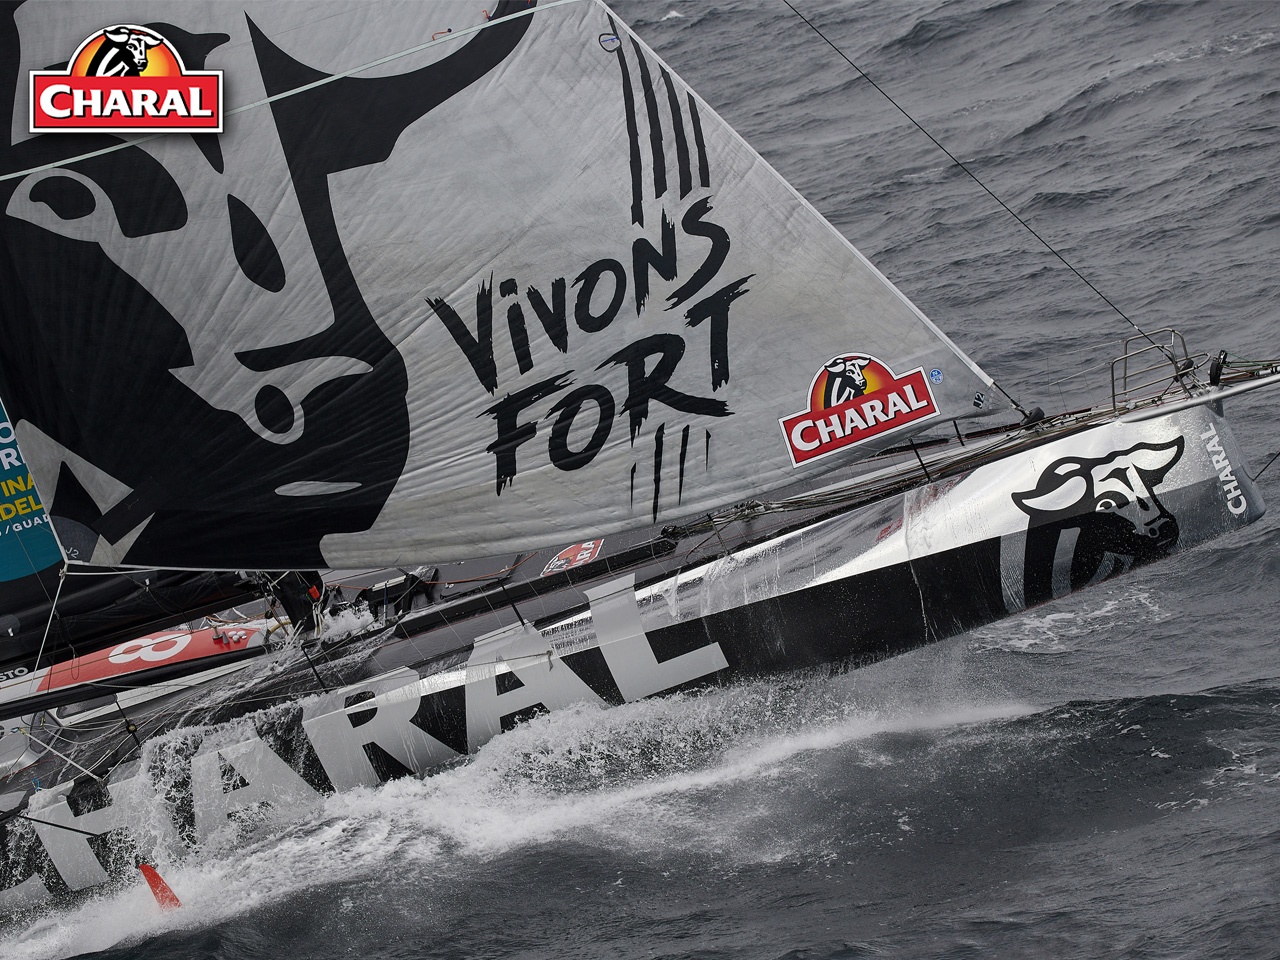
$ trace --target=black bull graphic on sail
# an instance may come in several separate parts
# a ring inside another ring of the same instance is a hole
[[[407,462],[409,428],[404,360],[373,319],[354,276],[339,234],[329,182],[333,174],[386,161],[406,128],[502,63],[528,29],[528,16],[495,23],[437,62],[403,75],[335,80],[271,104],[277,138],[323,286],[315,298],[328,301],[333,323],[302,340],[236,352],[234,361],[261,377],[250,422],[201,398],[172,374],[193,364],[183,317],[170,312],[159,294],[112,262],[99,244],[77,239],[84,223],[104,224],[113,241],[153,242],[155,259],[166,259],[166,239],[188,228],[190,212],[181,187],[162,163],[136,146],[81,160],[71,158],[120,145],[117,136],[87,134],[39,136],[0,148],[0,242],[0,316],[6,348],[0,352],[0,392],[16,421],[26,421],[68,453],[55,492],[55,526],[71,554],[87,560],[99,536],[115,544],[131,533],[140,556],[151,544],[180,544],[185,566],[196,568],[273,568],[323,565],[319,541],[328,534],[369,529]],[[232,263],[263,292],[285,291],[301,271],[283,261],[258,212],[229,191],[225,194],[232,249],[206,251],[210,261]],[[326,76],[279,49],[248,21],[265,93],[278,94]],[[21,63],[20,4],[0,9],[0,62],[11,66],[0,78],[3,130],[13,129],[12,105],[23,100],[27,78],[11,67]],[[334,358],[348,362],[354,374],[329,381],[301,396],[289,396],[269,382],[271,370]],[[226,34],[193,34],[170,22],[145,25],[175,44],[189,69],[202,69],[210,52],[230,39]],[[107,509],[90,493],[96,470],[133,492]],[[227,161],[217,137],[196,135],[211,181],[219,181]],[[15,199],[43,209],[52,229],[4,213]],[[74,416],[46,395],[53,385],[79,394]],[[528,4],[503,0],[492,13],[495,22]],[[232,518],[232,522],[205,523],[206,507]],[[320,490],[305,497],[280,493],[309,484]],[[110,200],[108,210],[86,186],[86,180]],[[257,556],[244,560],[250,535]]]
[[[809,524],[773,544],[753,545],[747,532],[729,546],[737,552],[726,566],[714,541],[701,562],[690,566],[684,551],[653,557],[624,575],[609,571],[607,549],[599,572],[576,585],[568,575],[556,593],[535,595],[517,578],[503,583],[470,620],[435,619],[430,606],[400,625],[408,639],[379,651],[387,664],[446,635],[474,641],[432,661],[411,665],[231,723],[192,730],[152,753],[149,771],[123,764],[104,786],[86,777],[40,790],[27,811],[37,825],[9,823],[11,855],[0,864],[0,905],[22,896],[88,887],[133,870],[133,846],[113,858],[110,845],[85,836],[152,830],[155,782],[187,784],[173,829],[189,842],[204,842],[265,801],[295,816],[329,792],[445,765],[534,714],[582,703],[616,704],[672,690],[816,665],[866,663],[962,632],[1042,599],[1043,584],[1068,569],[1067,590],[1250,523],[1263,512],[1256,486],[1235,475],[1240,455],[1221,421],[1202,411],[1178,423],[1179,435],[1162,424],[1138,433],[1124,426],[1107,446],[1074,437],[1056,441],[1039,470],[1029,468],[1036,449],[920,489],[909,495]],[[544,633],[503,605],[509,598],[547,624]],[[1011,603],[1009,581],[1026,571],[1025,602]],[[534,582],[554,550],[528,562]]]

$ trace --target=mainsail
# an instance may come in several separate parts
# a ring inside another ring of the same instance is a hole
[[[66,552],[84,562],[181,568],[274,569],[408,564],[511,551],[704,513],[880,451],[931,425],[1008,408],[989,379],[604,6],[594,0],[500,4],[488,21],[471,1],[446,4],[29,3],[6,12],[2,39],[11,145],[0,154],[0,313],[9,347],[0,356],[0,391],[14,414],[18,438]],[[85,39],[118,19],[163,34],[189,70],[223,70],[229,106],[224,133],[144,137],[126,144],[110,134],[28,134],[27,72],[65,62]]]

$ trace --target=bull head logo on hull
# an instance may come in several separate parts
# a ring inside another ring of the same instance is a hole
[[[1141,443],[1102,458],[1066,457],[1056,461],[1043,472],[1034,489],[1012,494],[1013,502],[1031,518],[1027,539],[1025,570],[1025,600],[1028,605],[1044,601],[1167,555],[1176,546],[1179,531],[1176,519],[1158,499],[1154,491],[1183,454],[1184,440],[1179,436],[1166,444]]]

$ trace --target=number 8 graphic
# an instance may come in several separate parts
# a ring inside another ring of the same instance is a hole
[[[108,657],[109,661],[115,664],[125,664],[139,659],[149,662],[157,662],[171,658],[184,650],[191,640],[191,634],[173,634],[150,640],[132,640],[117,646]],[[170,645],[162,648],[165,643]]]

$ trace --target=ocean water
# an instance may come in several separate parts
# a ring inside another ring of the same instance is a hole
[[[292,957],[439,958],[1278,957],[1280,946],[1280,522],[1274,514],[1239,534],[972,634],[853,673],[780,678],[606,710],[583,709],[540,718],[494,740],[468,762],[438,775],[330,797],[319,808],[161,868],[185,906],[160,914],[144,886],[125,887],[0,928],[3,960],[99,955],[114,958]],[[1275,327],[1280,246],[1280,6],[1258,2],[794,2],[801,11],[1100,290],[1143,328],[1177,327],[1193,348],[1257,358],[1280,356]],[[1061,410],[1108,390],[1108,362],[1131,327],[943,155],[782,2],[633,2],[616,7],[644,38],[929,315],[1023,404]],[[1280,446],[1272,394],[1228,404],[1254,471]],[[1280,505],[1280,465],[1262,475],[1263,492]]]

